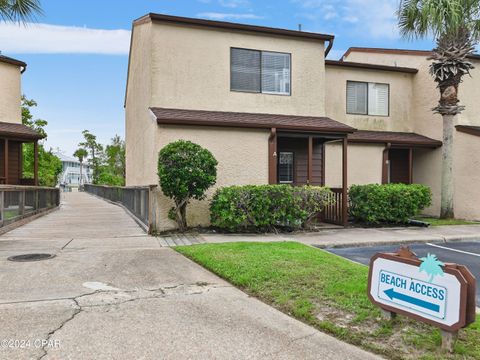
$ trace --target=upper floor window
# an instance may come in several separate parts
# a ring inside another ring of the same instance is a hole
[[[255,50],[231,48],[231,90],[238,91],[262,93],[286,95],[290,95],[291,91],[291,55],[287,53],[270,52]]]
[[[347,114],[356,114],[380,116],[389,116],[389,84],[360,82],[354,81],[347,81]]]

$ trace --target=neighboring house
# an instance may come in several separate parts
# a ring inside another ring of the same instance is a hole
[[[61,159],[62,165],[62,172],[59,176],[59,184],[71,188],[78,188],[80,184],[90,184],[92,181],[92,171],[89,165],[85,159],[82,165],[82,171],[80,171],[81,164],[78,159],[64,155],[63,153],[58,152],[54,154]]]
[[[327,221],[345,223],[346,186],[353,184],[400,182],[406,183],[419,182],[431,186],[435,201],[427,213],[439,215],[441,156],[441,117],[430,112],[438,97],[434,82],[428,75],[428,64],[425,53],[408,52],[404,55],[397,52],[351,48],[342,61],[324,60],[333,43],[333,36],[322,34],[153,14],[149,14],[135,21],[133,27],[125,105],[126,109],[126,181],[128,186],[157,184],[157,152],[170,142],[180,139],[190,140],[209,149],[219,161],[217,187],[238,184],[258,184],[279,183],[325,185],[334,188],[338,206],[327,212]],[[472,171],[463,168],[467,160],[479,162],[461,150],[467,146],[456,146],[458,154],[456,212],[459,217],[480,219],[480,197],[468,178]],[[208,225],[208,201],[193,201],[188,212],[190,225]],[[158,193],[160,206],[156,211],[158,231],[175,227],[167,215],[171,205],[170,200]],[[476,119],[468,117],[473,111],[473,106],[458,119],[464,124],[472,125]],[[473,104],[475,91],[467,79],[465,85],[466,93]],[[478,138],[463,133],[456,138],[470,136],[471,146],[477,146]],[[462,199],[466,196],[472,198],[479,197],[472,207]]]
[[[0,184],[15,185],[38,185],[38,141],[43,137],[30,128],[22,124],[21,111],[21,75],[25,70],[27,65],[24,62],[0,55]],[[23,179],[22,150],[22,143],[34,143],[34,179]]]

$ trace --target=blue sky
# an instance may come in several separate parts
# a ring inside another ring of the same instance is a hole
[[[81,138],[81,131],[87,129],[96,134],[101,142],[106,143],[116,134],[124,136],[124,117],[123,100],[126,80],[131,23],[135,19],[149,12],[236,22],[294,29],[301,23],[304,31],[330,33],[336,35],[335,44],[330,57],[338,59],[349,46],[387,47],[421,49],[432,48],[431,41],[409,42],[401,39],[395,28],[395,12],[399,0],[265,0],[261,1],[245,0],[89,0],[78,1],[53,0],[42,0],[45,15],[38,18],[38,23],[27,27],[0,23],[0,49],[3,54],[20,59],[28,63],[28,68],[22,79],[23,93],[39,102],[34,115],[49,121],[47,147],[60,148],[68,155],[72,154]]]

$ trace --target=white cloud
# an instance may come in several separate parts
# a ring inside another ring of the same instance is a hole
[[[322,17],[326,20],[330,20],[337,17],[339,15],[336,12],[332,11],[325,13],[324,17]]]
[[[236,20],[243,19],[263,19],[264,17],[249,13],[228,13],[208,12],[203,12],[205,13],[200,13],[196,15],[199,17],[217,20],[223,20],[232,19]]]
[[[342,20],[350,23],[357,23],[359,21],[358,17],[351,15],[347,15],[342,18]]]
[[[62,26],[47,24],[38,24],[30,23],[25,26],[9,23],[0,23],[0,50],[11,53],[33,53],[37,54],[52,53],[65,53],[122,55],[128,54],[129,50],[130,36],[130,31],[121,29],[115,30],[94,29],[84,27]]]
[[[346,0],[342,1],[336,0],[291,0],[291,2],[298,5],[301,10],[297,15],[322,25],[324,21],[332,21],[334,18],[339,27],[339,32],[347,31],[350,33],[361,34],[358,36],[367,36],[371,38],[396,39],[399,37],[397,26],[396,12],[398,5],[398,0]]]
[[[250,5],[250,1],[248,0],[220,0],[218,1],[221,6],[229,8],[235,8],[248,6]]]

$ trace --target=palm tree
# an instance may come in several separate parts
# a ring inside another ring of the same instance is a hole
[[[80,163],[80,179],[79,186],[81,186],[83,182],[83,161],[88,155],[88,154],[87,150],[83,148],[80,148],[76,150],[73,155],[78,158],[78,159]]]
[[[429,277],[428,282],[432,282],[435,276],[440,275],[440,276],[444,276],[444,272],[442,267],[446,265],[445,264],[437,259],[436,255],[428,253],[426,257],[419,258],[422,262],[419,268],[419,272],[425,271]]]
[[[42,12],[39,0],[0,0],[0,20],[7,21],[17,22],[21,22],[26,23],[27,21],[31,21],[35,19],[35,14],[42,14]]]
[[[431,110],[443,116],[442,174],[441,197],[441,218],[454,218],[453,191],[453,173],[452,168],[453,156],[452,146],[455,116],[463,111],[465,107],[459,104],[458,89],[463,77],[470,74],[470,70],[474,68],[473,64],[469,61],[469,56],[473,54],[479,39],[480,29],[480,0],[401,0],[398,12],[398,22],[401,34],[406,38],[423,38],[432,35],[436,41],[436,46],[428,59],[432,61],[430,68],[430,72],[440,91],[440,97],[438,105]]]

